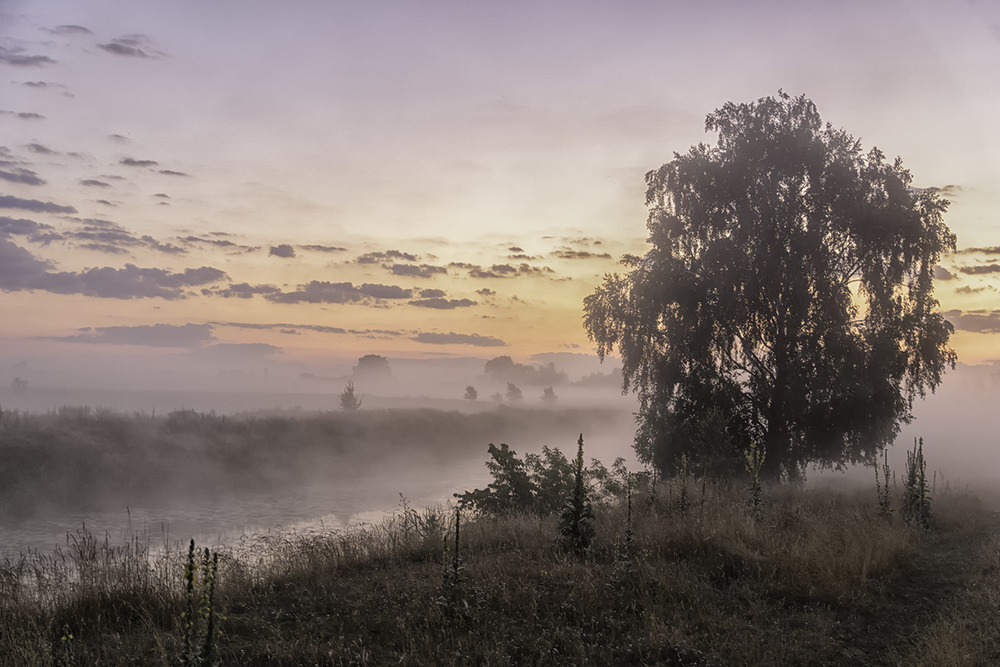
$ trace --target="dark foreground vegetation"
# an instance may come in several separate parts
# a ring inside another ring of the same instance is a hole
[[[582,457],[571,460],[552,454],[525,463],[502,448],[493,448],[494,485],[462,496],[466,509],[413,510],[404,503],[389,520],[340,532],[317,532],[256,540],[217,553],[180,547],[174,554],[151,553],[148,534],[117,544],[78,532],[60,552],[8,558],[0,568],[0,662],[4,665],[139,664],[338,665],[393,664],[974,665],[997,664],[1000,641],[1000,540],[998,520],[971,495],[923,489],[925,515],[913,515],[913,487],[905,473],[900,482],[848,492],[703,479],[685,473],[661,483],[638,474],[617,480],[588,473],[581,488]],[[541,511],[548,474],[557,468],[571,474],[562,511]],[[526,509],[506,512],[498,504],[515,501],[510,483],[519,483]]]

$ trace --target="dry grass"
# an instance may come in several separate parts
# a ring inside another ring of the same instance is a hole
[[[874,489],[853,494],[785,488],[767,490],[760,520],[749,511],[743,486],[689,479],[682,498],[679,479],[661,485],[654,496],[635,498],[633,556],[621,547],[627,512],[620,501],[595,506],[597,538],[589,558],[573,558],[558,547],[556,518],[525,516],[475,519],[462,526],[463,607],[439,603],[447,512],[402,511],[384,522],[339,533],[325,532],[258,538],[225,551],[219,565],[220,655],[224,664],[727,664],[993,664],[1000,633],[995,620],[1000,597],[1000,537],[985,542],[996,520],[964,496],[948,495],[936,499],[937,532],[921,533],[879,516]],[[181,616],[184,598],[182,553],[161,557],[151,554],[144,535],[119,546],[82,534],[55,555],[29,554],[0,566],[0,665],[102,664],[173,664],[181,652]]]

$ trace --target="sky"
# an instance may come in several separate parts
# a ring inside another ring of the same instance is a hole
[[[905,162],[919,187],[938,187],[952,203],[945,220],[958,237],[958,252],[943,259],[935,286],[942,310],[957,329],[952,345],[967,366],[1000,361],[1000,134],[1000,6],[993,2],[481,2],[427,1],[249,2],[0,0],[0,382],[16,374],[40,384],[166,382],[165,378],[274,378],[343,373],[365,353],[410,360],[571,359],[595,353],[582,328],[582,301],[625,254],[645,251],[644,175],[696,143],[715,139],[704,131],[704,116],[728,101],[745,102],[782,91],[812,98],[824,119]]]

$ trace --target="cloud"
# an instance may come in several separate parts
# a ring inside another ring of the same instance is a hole
[[[965,274],[972,275],[979,275],[993,273],[1000,273],[1000,265],[993,263],[995,264],[974,266],[958,267],[959,271]]]
[[[554,251],[552,254],[555,258],[576,260],[579,259],[612,259],[611,255],[608,253],[593,253],[586,251],[565,248]]]
[[[523,253],[524,249],[518,246],[511,246],[507,248],[507,250],[512,253]]]
[[[0,63],[4,63],[18,67],[33,67],[54,64],[56,61],[44,55],[30,55],[22,53],[20,49],[10,49],[0,46]]]
[[[212,325],[254,330],[277,330],[283,333],[293,330],[297,331],[304,330],[341,335],[347,334],[349,332],[343,328],[324,325],[282,323],[251,323],[229,322],[211,322]]]
[[[21,168],[17,168],[11,171],[0,170],[0,179],[6,180],[12,182],[35,186],[47,184],[43,179],[42,179],[32,170]]]
[[[120,160],[120,164],[135,167],[148,167],[157,166],[159,163],[153,160],[139,160],[129,157],[127,157]]]
[[[134,34],[115,38],[105,44],[97,44],[100,48],[111,54],[128,57],[147,58],[155,58],[163,55],[161,52],[150,49],[148,45],[149,40],[145,35]]]
[[[286,244],[280,244],[280,245],[270,247],[269,256],[276,256],[282,258],[291,258],[295,257],[295,252],[293,246]]]
[[[954,184],[949,184],[941,187],[933,186],[922,189],[925,191],[936,193],[948,197],[953,197],[958,195],[965,190],[962,186]]]
[[[359,291],[364,295],[378,299],[407,299],[413,297],[413,290],[405,289],[394,285],[372,284],[364,284],[360,286]]]
[[[300,249],[311,251],[327,253],[346,252],[346,248],[334,246],[318,245],[312,244],[314,245],[298,245]]]
[[[443,298],[424,298],[426,299],[412,300],[408,303],[413,306],[436,309],[452,309],[477,305],[475,301],[468,299],[451,300]]]
[[[81,185],[92,187],[103,187],[101,188],[112,187],[107,183],[99,180],[93,179],[85,179],[80,181]]]
[[[28,219],[18,218],[12,218],[5,216],[0,216],[0,237],[13,234],[22,235],[35,235],[39,233],[43,230],[48,230],[52,229],[50,225],[41,224]]]
[[[21,119],[28,120],[38,120],[46,118],[41,114],[33,112],[16,112],[8,110],[0,110],[0,114],[14,116]]]
[[[494,264],[489,269],[485,269],[477,265],[471,265],[464,263],[453,263],[448,266],[455,266],[461,268],[467,268],[469,276],[475,278],[486,278],[490,279],[501,278],[508,278],[520,276],[538,276],[554,272],[550,267],[535,267],[523,262],[517,266],[509,264]]]
[[[355,286],[350,282],[333,283],[324,281],[312,281],[307,284],[301,285],[299,290],[291,292],[280,292],[264,295],[267,300],[277,303],[329,303],[342,304],[362,302],[369,299],[386,300],[407,299],[413,297],[413,290],[405,289],[394,285],[366,284]]]
[[[7,195],[0,195],[0,208],[14,208],[36,212],[55,213],[76,213],[76,209],[70,206],[63,206],[55,204],[51,202],[44,202],[39,200],[25,199]]]
[[[171,176],[185,177],[189,177],[189,174],[183,172],[167,169],[158,170],[158,173]]]
[[[185,297],[184,288],[216,282],[227,276],[223,271],[210,267],[189,269],[176,273],[156,268],[142,268],[129,264],[120,269],[110,267],[92,268],[79,272],[51,272],[52,263],[35,258],[31,253],[6,239],[0,238],[0,290],[9,291],[38,290],[61,294],[79,294],[92,297],[121,299],[148,298],[180,299]]]
[[[168,243],[161,242],[148,235],[144,235],[139,240],[144,243],[151,249],[167,254],[175,255],[186,254],[187,250],[178,246]]]
[[[50,337],[49,340],[98,344],[135,345],[157,347],[197,348],[208,342],[215,340],[210,324],[191,324],[179,325],[155,324],[153,325],[100,327],[83,329],[78,335],[59,337]]]
[[[60,232],[53,232],[40,236],[36,240],[45,243],[49,243],[53,241],[69,241],[80,242],[82,247],[108,252],[123,253],[125,247],[138,247],[145,246],[155,250],[169,254],[184,254],[185,250],[177,246],[161,243],[149,235],[138,238],[121,226],[111,221],[100,219],[89,218],[75,220],[82,224],[81,228]],[[113,250],[94,246],[114,246]]]
[[[35,153],[42,154],[50,155],[57,154],[56,152],[41,144],[37,143],[30,143],[26,145],[28,149]]]
[[[423,298],[439,298],[445,296],[445,292],[440,289],[424,289],[420,291],[420,296]]]
[[[468,345],[482,347],[494,347],[507,346],[507,343],[497,338],[475,334],[443,333],[423,332],[412,337],[409,339],[420,343],[438,345],[448,345],[452,344],[463,345]]]
[[[961,249],[958,250],[957,253],[971,253],[994,254],[1000,254],[1000,246],[993,246],[991,247],[973,247]]]
[[[182,242],[190,245],[201,244],[210,245],[234,251],[238,253],[246,253],[253,252],[261,248],[258,246],[249,246],[236,243],[227,239],[219,238],[210,239],[196,236],[186,236],[179,239]],[[223,235],[218,232],[213,235]]]
[[[948,280],[952,280],[956,277],[949,270],[942,266],[937,265],[934,267],[933,278],[936,280],[946,281]]]
[[[366,253],[356,258],[356,262],[360,264],[373,264],[397,260],[401,260],[411,262],[415,262],[419,259],[414,255],[396,250],[387,250],[389,251],[372,252]]]
[[[131,143],[129,138],[119,134],[111,134],[107,137],[115,142],[120,143]]]
[[[990,311],[982,310],[969,311],[965,312],[958,310],[951,310],[943,313],[943,316],[959,330],[991,334],[1000,333],[1000,310],[994,310]]]
[[[425,264],[418,265],[409,264],[395,264],[389,267],[391,272],[395,275],[408,277],[429,278],[436,274],[446,274],[448,270],[444,267]]]
[[[68,25],[61,25],[48,30],[51,34],[68,35],[88,35],[94,33],[85,27],[77,25],[70,24]]]
[[[973,287],[966,285],[967,286],[960,287],[956,289],[956,293],[961,294],[972,294],[979,293],[985,291],[995,291],[995,288],[991,286],[987,286]]]
[[[228,288],[208,292],[226,298],[236,298],[249,299],[256,295],[265,295],[282,293],[280,289],[272,285],[252,285],[245,282],[237,284],[231,284]]]

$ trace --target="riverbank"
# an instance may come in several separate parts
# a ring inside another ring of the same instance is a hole
[[[998,519],[969,494],[941,493],[933,501],[933,527],[928,531],[904,525],[897,512],[886,518],[877,505],[874,487],[853,492],[779,487],[766,489],[759,513],[749,509],[744,485],[689,479],[669,481],[633,498],[632,520],[625,499],[607,498],[595,506],[596,537],[591,552],[580,558],[557,546],[556,518],[532,516],[477,517],[462,521],[456,562],[454,516],[448,508],[418,512],[405,507],[383,522],[334,533],[321,531],[264,540],[219,554],[215,573],[199,548],[194,559],[193,597],[188,595],[185,553],[150,560],[142,538],[119,545],[81,536],[60,554],[8,561],[0,573],[0,654],[3,664],[175,664],[186,652],[213,651],[222,664],[678,664],[893,665],[992,664],[1000,638],[1000,544]],[[186,620],[197,616],[194,640]],[[210,617],[214,623],[208,643],[204,634]],[[210,604],[205,581],[215,581]]]

